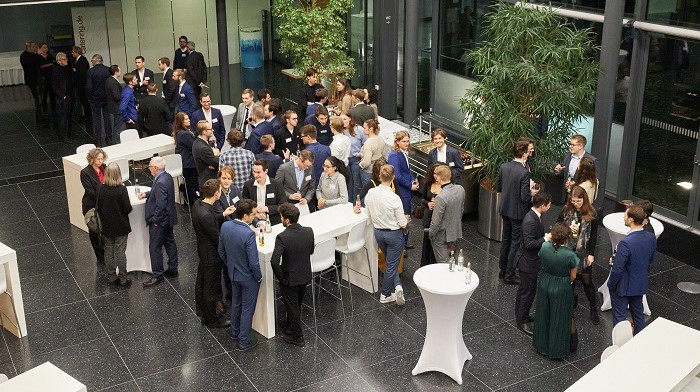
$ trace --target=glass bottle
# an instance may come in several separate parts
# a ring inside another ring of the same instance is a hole
[[[259,237],[258,235],[259,240],[259,244],[260,246],[264,246],[265,245],[264,236],[264,229],[261,227],[260,226],[259,233]]]
[[[455,264],[454,251],[451,251],[450,253],[450,257],[448,261],[449,263],[449,270],[450,272],[454,272],[455,268]]]
[[[138,196],[140,192],[140,186],[138,180],[139,179],[135,179],[135,185],[134,187],[135,191],[135,195]]]
[[[462,271],[463,271],[464,266],[464,262],[463,249],[460,249],[459,254],[457,258],[457,271],[461,272]]]
[[[359,193],[356,197],[355,204],[356,207],[361,207],[361,203],[360,196]]]
[[[472,273],[471,264],[469,261],[466,266],[465,275],[465,282],[467,285],[471,284],[472,277]]]
[[[271,233],[272,231],[272,227],[270,219],[269,214],[266,214],[265,225],[265,232],[267,233]]]

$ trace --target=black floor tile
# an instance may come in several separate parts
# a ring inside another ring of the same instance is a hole
[[[19,149],[7,151],[0,155],[0,167],[9,167],[21,165],[25,165],[28,167],[32,167],[35,163],[48,160],[49,158],[43,149],[34,143],[32,143],[33,145],[23,147]]]
[[[68,214],[68,205],[65,191],[56,191],[44,194],[39,194],[29,197],[28,200],[34,212],[40,216],[51,216],[63,214]]]
[[[24,195],[21,191],[19,186],[15,184],[10,185],[6,185],[0,186],[0,200],[6,201],[16,199],[24,199]]]
[[[20,363],[22,372],[26,371],[43,363],[49,361],[68,374],[85,385],[88,390],[98,390],[133,380],[127,369],[109,338],[105,337],[46,353],[26,358]]]
[[[27,197],[31,198],[32,196],[44,194],[51,194],[57,192],[66,193],[65,178],[62,176],[52,178],[34,181],[26,182],[19,185],[22,191]]]
[[[49,238],[38,219],[30,219],[30,220],[8,224],[4,224],[0,225],[0,241],[11,248],[16,249],[22,247],[49,242]]]
[[[70,222],[70,218],[67,211],[56,215],[46,216],[41,216],[41,221],[51,240],[56,241],[69,238],[75,235],[85,235],[87,234],[80,229],[74,226]]]
[[[0,200],[0,221],[4,224],[9,224],[19,222],[25,222],[29,220],[36,219],[37,217],[32,209],[26,199],[22,198],[16,198],[18,199]]]
[[[135,381],[131,381],[124,383],[113,386],[108,388],[102,389],[98,392],[142,392],[142,391],[137,385]]]
[[[65,269],[46,273],[22,279],[22,284],[23,300],[26,314],[50,308],[84,300],[84,296],[73,278],[69,270]]]
[[[16,249],[17,255],[19,273],[23,280],[30,277],[65,269],[66,265],[52,242],[28,246]]]
[[[226,391],[256,391],[255,387],[247,379],[228,354],[221,354],[210,358],[191,363],[142,378],[136,380],[142,391],[159,392],[159,391],[168,392],[180,391],[185,392],[200,390],[207,385],[209,390]]]
[[[134,377],[139,378],[213,356],[225,352],[206,328],[202,327],[198,319],[193,314],[179,318],[170,320],[127,331],[119,334],[111,335],[113,342]]]
[[[549,391],[564,391],[585,374],[585,373],[571,365],[566,365],[553,370],[509,386],[500,390],[506,392],[537,392],[546,390]]]
[[[683,306],[696,312],[700,312],[700,295],[686,293],[677,288],[677,284],[681,282],[691,282],[700,283],[700,271],[690,266],[684,265],[684,266],[667,271],[650,277],[649,282],[649,289]],[[652,315],[654,310],[652,309]]]
[[[297,390],[298,392],[331,391],[354,392],[362,392],[374,390],[366,381],[355,372],[351,372],[302,388]]]

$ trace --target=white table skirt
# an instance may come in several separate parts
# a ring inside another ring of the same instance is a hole
[[[626,236],[630,228],[624,225],[624,213],[620,212],[621,213],[613,213],[606,215],[603,219],[603,223],[610,237],[611,241],[612,250],[615,251],[620,241]],[[611,310],[611,300],[608,286],[609,274],[608,277],[604,283],[600,286],[598,290],[603,296],[603,301],[601,305],[601,311]],[[652,216],[649,221],[654,229],[657,240],[664,230],[663,224]],[[646,295],[643,295],[643,309],[644,314],[650,316],[651,314]]]
[[[212,107],[220,110],[222,114],[226,131],[226,137],[230,131],[232,122],[237,110],[234,106],[228,105],[212,105]]]
[[[127,188],[133,209],[129,216],[129,220],[131,227],[131,232],[128,236],[126,252],[127,262],[127,272],[134,271],[139,271],[152,272],[149,248],[149,233],[145,221],[145,199],[140,200],[135,196],[135,186],[128,186]],[[151,187],[141,186],[141,192],[147,192]]]
[[[24,73],[20,63],[20,56],[23,51],[15,51],[11,52],[6,52],[0,53],[0,86],[24,84]]]
[[[470,296],[479,285],[479,279],[476,273],[472,272],[471,284],[466,285],[464,272],[455,271],[449,272],[447,263],[439,263],[421,267],[415,272],[413,277],[415,284],[419,288],[425,304],[427,319],[426,336],[420,358],[412,371],[413,375],[429,371],[436,371],[444,373],[461,385],[464,363],[473,358],[464,342],[462,332],[462,322],[465,309]]]

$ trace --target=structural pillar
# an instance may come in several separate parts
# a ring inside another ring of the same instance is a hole
[[[398,28],[399,0],[383,0],[374,2],[374,48],[373,53],[375,65],[375,79],[379,88],[378,95],[379,115],[388,119],[397,119],[397,78],[398,72],[397,68],[398,50]]]
[[[404,45],[404,80],[403,96],[404,122],[410,125],[416,117],[417,109],[418,77],[418,60],[419,56],[418,39],[419,11],[420,1],[405,1]]]
[[[228,42],[227,27],[226,4],[226,0],[216,0],[217,39],[219,56],[220,88],[221,100],[221,104],[231,105],[230,88],[229,61]]]

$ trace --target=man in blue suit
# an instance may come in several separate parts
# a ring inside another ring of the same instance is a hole
[[[178,83],[178,95],[177,104],[175,109],[175,113],[179,112],[183,112],[191,116],[193,112],[198,108],[194,91],[190,85],[185,80],[184,71],[180,69],[177,70],[173,71],[173,79]]]
[[[214,135],[216,139],[216,145],[218,149],[222,148],[227,131],[225,128],[223,117],[221,111],[218,109],[211,107],[211,98],[209,94],[205,92],[200,95],[200,102],[201,108],[192,113],[190,120],[192,132],[196,134],[196,127],[199,120],[206,120],[211,124]]]
[[[121,99],[119,106],[119,110],[125,123],[127,128],[136,128],[138,119],[137,110],[136,108],[135,87],[138,83],[136,77],[131,73],[126,73],[123,78],[125,85],[122,90]]]
[[[178,277],[178,256],[173,229],[178,221],[174,198],[174,185],[172,176],[165,171],[165,161],[163,157],[157,156],[151,159],[148,168],[154,178],[150,192],[137,194],[139,199],[146,198],[145,213],[146,223],[149,229],[149,251],[153,276],[143,284],[144,288],[162,283],[165,276]],[[163,271],[163,259],[162,250],[164,246],[168,257],[168,270]]]
[[[262,276],[259,260],[255,234],[249,226],[253,222],[257,205],[254,201],[247,199],[242,199],[238,203],[235,213],[236,219],[224,223],[220,230],[218,250],[220,257],[226,264],[232,285],[232,302],[231,313],[232,335],[241,350],[247,350],[255,347],[258,343],[256,339],[250,336],[252,325],[252,320],[255,309]]]
[[[608,287],[610,291],[614,325],[626,319],[627,309],[630,309],[634,325],[634,334],[638,333],[646,326],[643,311],[643,295],[647,293],[649,269],[656,250],[656,239],[655,235],[643,229],[646,214],[641,206],[631,205],[624,214],[625,225],[630,227],[630,232],[618,245],[613,265],[608,282]]]
[[[255,154],[260,154],[264,151],[260,142],[260,138],[264,135],[274,135],[274,129],[271,123],[265,121],[263,107],[258,106],[253,108],[252,113],[253,124],[251,133],[246,144],[245,148]]]

